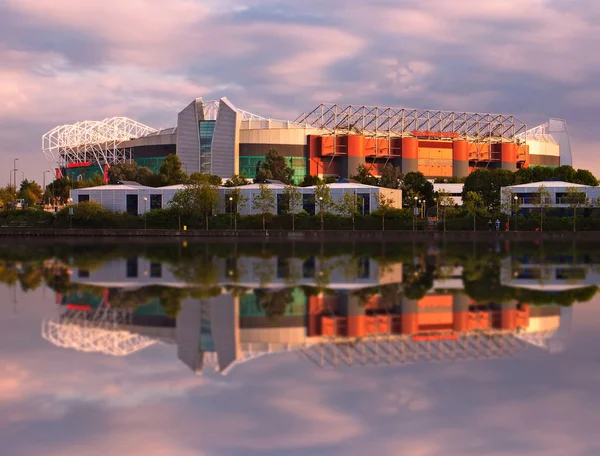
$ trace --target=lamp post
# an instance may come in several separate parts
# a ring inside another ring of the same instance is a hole
[[[515,210],[515,232],[518,231],[517,221],[518,219],[518,196],[516,195],[514,196]]]
[[[17,179],[17,172],[18,170],[16,166],[16,162],[20,159],[16,158],[15,158],[13,162],[14,182],[14,201],[16,201],[17,191],[17,187],[16,183]]]
[[[416,227],[416,221],[417,209],[417,205],[418,197],[415,196],[414,199],[413,219],[413,231],[415,231]]]
[[[231,196],[230,195],[229,200],[231,215],[231,226],[233,230],[234,221],[234,217],[233,202],[233,197]]]
[[[51,170],[47,170],[43,171],[43,204],[45,207],[45,202],[46,188],[45,177],[46,173],[51,172]]]
[[[439,209],[438,198],[436,197],[435,196],[434,201],[436,205],[436,217],[438,224],[439,222]],[[437,231],[437,227],[436,225],[436,229]]]
[[[321,230],[323,230],[324,221],[323,220],[323,211],[322,204],[323,198],[321,195],[319,198],[319,205],[321,224]]]
[[[147,227],[147,215],[146,217],[147,211],[147,197],[145,196],[143,197],[144,203],[144,229],[148,228]]]

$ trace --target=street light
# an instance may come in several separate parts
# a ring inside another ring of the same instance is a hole
[[[413,231],[415,231],[416,227],[415,228],[416,223],[417,205],[418,197],[415,196],[414,199],[413,219]]]
[[[230,205],[231,219],[231,227],[233,228],[234,217],[233,206],[233,198],[231,195],[229,198]]]
[[[51,172],[51,170],[45,170],[47,171],[43,171],[43,204],[45,207],[45,202],[46,188],[45,177],[46,173]]]
[[[144,229],[148,228],[147,227],[147,219],[146,215],[147,211],[147,198],[145,195],[143,198],[145,204],[144,211]]]
[[[17,171],[16,162],[20,159],[16,158],[15,158],[13,162],[14,182],[14,201],[16,201],[17,191],[17,181],[16,183],[17,177]]]
[[[323,211],[322,204],[323,198],[321,195],[319,198],[319,206],[321,222],[321,230],[323,230],[323,224],[324,226],[323,217]]]
[[[515,232],[518,231],[517,223],[518,217],[518,196],[516,195],[514,196],[515,208]]]

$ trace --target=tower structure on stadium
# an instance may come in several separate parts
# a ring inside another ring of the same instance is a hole
[[[477,168],[500,168],[511,170],[531,166],[555,166],[572,163],[567,126],[564,120],[552,119],[540,126],[528,130],[524,122],[512,115],[352,105],[322,104],[292,121],[266,118],[237,108],[226,97],[209,102],[197,97],[177,115],[177,126],[165,129],[156,129],[123,117],[58,126],[43,135],[42,148],[47,158],[61,174],[76,179],[90,178],[95,173],[105,173],[111,165],[132,161],[157,173],[167,154],[178,154],[188,173],[197,172],[215,174],[225,178],[240,173],[253,178],[270,148],[275,148],[295,171],[295,180],[300,181],[306,175],[350,177],[362,163],[378,176],[388,163],[401,168],[402,173],[419,171],[427,177],[464,177]]]

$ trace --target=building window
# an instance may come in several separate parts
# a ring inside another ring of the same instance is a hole
[[[302,268],[303,278],[313,278],[315,275],[315,258],[313,257],[309,257],[308,259],[304,261]]]
[[[368,257],[360,257],[358,261],[357,276],[357,278],[362,279],[368,279],[370,275],[370,261]]]
[[[284,279],[290,276],[290,268],[289,259],[287,258],[282,258],[280,255],[277,260],[277,277],[281,279]]]
[[[162,263],[158,263],[152,262],[150,264],[150,277],[153,278],[161,278],[162,276]]]
[[[89,194],[79,194],[78,197],[78,203],[86,202],[90,200],[90,198]]]
[[[369,215],[370,213],[370,194],[368,193],[357,193],[356,196],[357,196],[357,200],[358,210],[360,214],[365,215]]]
[[[138,276],[138,257],[136,256],[137,257],[132,257],[128,259],[127,258],[126,267],[126,274],[127,278],[137,278]]]
[[[314,195],[312,194],[303,194],[303,210],[307,212],[309,215],[314,216],[315,214],[315,202]]]
[[[79,269],[78,272],[78,277],[81,278],[89,278],[90,275],[89,270],[85,269]]]
[[[150,197],[150,210],[154,210],[161,209],[162,207],[162,194],[151,194]]]
[[[138,214],[138,195],[136,194],[128,194],[130,195],[126,195],[126,211],[129,215],[133,216],[137,216]]]
[[[277,194],[277,215],[288,214],[289,212],[289,200],[288,195],[282,194]]]

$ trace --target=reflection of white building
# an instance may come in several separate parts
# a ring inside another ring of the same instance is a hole
[[[551,292],[562,291],[583,288],[591,286],[596,286],[600,284],[600,272],[599,265],[563,262],[564,263],[513,263],[510,258],[506,258],[502,263],[501,274],[501,282],[504,286]]]
[[[265,258],[246,256],[235,259],[213,258],[213,265],[218,272],[215,283],[202,285],[227,286],[232,285],[249,288],[280,288],[290,286],[322,286],[329,289],[344,290],[351,290],[393,283],[400,283],[402,279],[402,263],[380,265],[377,261],[367,257],[353,258],[348,254],[324,259],[316,257],[283,259],[276,257]],[[175,287],[187,287],[194,286],[194,279],[199,279],[186,271],[175,272],[168,263],[156,262],[143,257],[134,256],[128,259],[112,260],[93,270],[73,268],[70,282],[108,288],[121,288],[130,289],[153,285]]]

